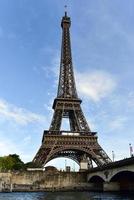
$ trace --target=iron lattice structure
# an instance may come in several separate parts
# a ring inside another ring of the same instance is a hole
[[[108,156],[98,143],[96,133],[91,131],[84,115],[81,108],[81,101],[78,97],[75,82],[73,69],[71,49],[70,35],[70,31],[69,31],[71,24],[70,18],[68,17],[66,11],[64,16],[61,21],[62,33],[62,43],[61,52],[60,71],[59,82],[57,96],[54,100],[53,106],[54,112],[53,116],[49,130],[45,130],[43,135],[42,144],[34,159],[33,158],[33,162],[38,163],[38,165],[43,166],[48,162],[53,159],[59,157],[66,157],[70,158],[74,160],[79,164],[83,159],[87,161],[89,167],[92,167],[92,160],[99,166],[111,162],[110,158]],[[68,131],[61,130],[61,124],[63,118],[68,118],[70,125],[70,130]]]

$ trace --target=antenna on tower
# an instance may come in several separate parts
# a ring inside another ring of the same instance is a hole
[[[65,18],[67,15],[67,5],[64,6],[65,10]]]

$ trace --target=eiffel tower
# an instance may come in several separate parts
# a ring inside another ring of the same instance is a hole
[[[54,112],[52,120],[50,126],[49,130],[45,130],[43,135],[41,147],[39,149],[34,159],[33,158],[33,163],[37,163],[38,165],[43,167],[46,163],[55,158],[66,157],[72,159],[78,163],[81,168],[87,169],[93,167],[93,160],[97,166],[101,166],[110,162],[112,162],[108,156],[102,148],[97,141],[97,136],[96,132],[91,131],[81,108],[81,104],[82,100],[78,96],[75,83],[73,68],[71,50],[70,34],[70,30],[71,22],[70,17],[67,16],[67,12],[66,12],[62,19],[61,23],[62,31],[62,41],[61,54],[60,69],[59,82],[57,96],[54,100],[53,105]],[[61,130],[61,124],[63,118],[69,118],[70,129],[69,131]]]

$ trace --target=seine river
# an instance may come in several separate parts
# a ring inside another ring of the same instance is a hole
[[[39,193],[0,193],[0,200],[134,200],[134,194],[125,194],[109,193],[105,193],[87,192],[61,192],[45,193],[41,192]]]

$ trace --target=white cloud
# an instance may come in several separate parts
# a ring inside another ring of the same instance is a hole
[[[39,66],[35,66],[33,67],[33,71],[37,73],[38,74],[42,75],[42,71],[43,73],[45,76],[45,77],[49,78],[52,77],[52,81],[53,80],[55,84],[53,85],[55,89],[55,85],[57,88],[58,83],[60,68],[60,52],[56,50],[52,51],[51,50],[51,55],[50,64]]]
[[[36,146],[38,143],[38,139],[40,143],[40,136],[39,134],[42,133],[43,128],[47,123],[47,121],[45,117],[41,115],[34,113],[20,107],[18,107],[2,99],[0,99],[0,122],[1,126],[0,133],[0,156],[2,156],[15,153],[19,155],[20,155],[21,159],[26,162],[30,161],[33,158],[34,145]],[[39,138],[34,138],[37,133]],[[32,146],[31,144],[35,143]]]
[[[20,107],[18,107],[9,103],[2,99],[0,99],[0,118],[8,120],[10,120],[14,121],[18,124],[23,125],[27,125],[27,124],[35,122],[42,123],[46,120],[44,116],[36,114]]]
[[[19,153],[19,154],[21,153],[17,151],[20,150],[18,148],[13,142],[6,138],[4,138],[0,137],[0,156],[2,156],[10,154]]]
[[[51,62],[49,66],[42,66],[41,69],[42,70],[45,72],[45,75],[50,77],[51,75],[52,77],[52,73],[54,75],[56,80],[55,80],[57,84],[58,76],[59,78],[60,63],[60,52],[55,50],[54,52],[53,50]]]
[[[25,137],[23,141],[25,143],[22,143],[26,145],[30,143],[32,138],[31,137],[30,135],[29,135]]]
[[[28,162],[31,161],[34,156],[33,153],[29,152],[28,154],[23,150],[24,149],[20,147],[20,144],[17,145],[16,143],[11,140],[7,138],[0,137],[0,156],[6,156],[10,154],[18,154],[20,157],[24,162]],[[30,139],[29,135],[27,138],[24,138],[25,144],[30,140]]]
[[[125,124],[127,120],[127,117],[119,116],[118,115],[115,119],[111,120],[110,124],[109,125],[109,126],[112,131],[115,130],[116,130],[116,131],[120,129],[125,128],[126,124]]]
[[[60,67],[60,54],[61,53],[57,52],[52,60],[52,64],[51,62],[52,66],[51,69],[53,73],[54,73],[56,78],[58,79],[59,75]]]
[[[20,157],[22,160],[22,161],[26,163],[27,162],[31,162],[33,158],[35,155],[33,154],[28,154],[24,153],[20,155]]]
[[[96,102],[101,100],[103,98],[107,96],[115,89],[116,85],[116,81],[114,79],[108,72],[96,70],[96,71],[89,72],[85,73],[87,72],[82,73],[76,72],[76,76],[77,86],[79,93],[80,93],[86,97],[91,99]]]
[[[131,111],[134,107],[134,92],[130,91],[132,92],[129,92],[129,93],[126,100],[127,104],[130,110],[131,107]]]

